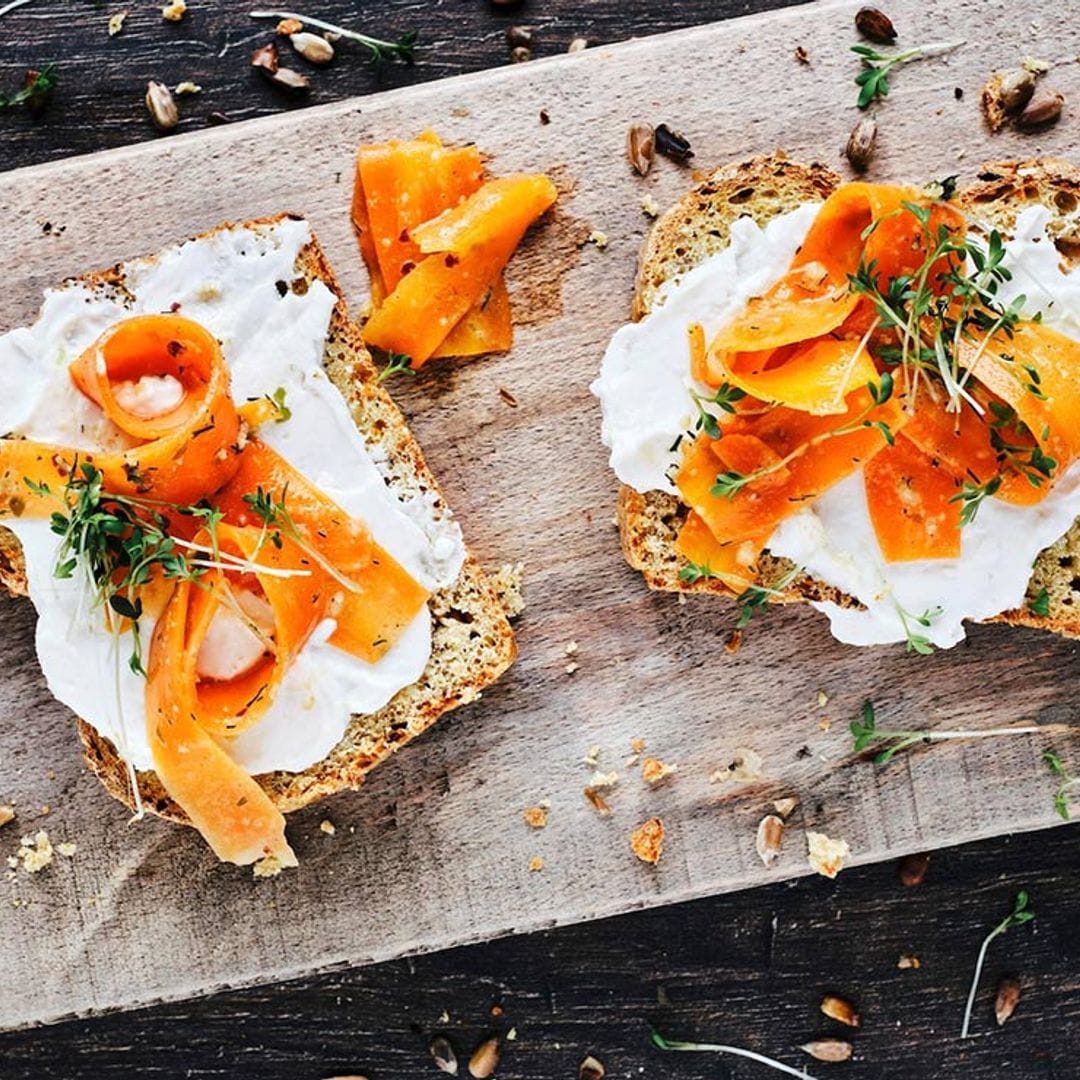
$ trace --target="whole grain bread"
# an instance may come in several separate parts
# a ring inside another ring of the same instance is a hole
[[[808,201],[825,199],[842,181],[839,176],[821,164],[803,165],[776,154],[720,167],[709,174],[656,221],[641,250],[631,315],[639,321],[653,309],[660,289],[727,246],[733,221],[748,215],[759,225]],[[960,192],[957,199],[969,216],[1008,234],[1023,208],[1038,202],[1051,211],[1048,231],[1068,267],[1080,261],[1080,169],[1064,161],[1043,159],[988,164],[980,171],[975,182]],[[623,484],[618,495],[618,518],[623,552],[629,564],[642,573],[649,587],[659,591],[702,592],[731,596],[733,591],[718,579],[681,580],[679,574],[688,564],[673,546],[688,510],[675,495],[654,491],[642,494]],[[1041,554],[1035,563],[1024,606],[989,620],[1046,629],[1070,637],[1080,637],[1080,521]],[[770,600],[777,603],[826,599],[845,606],[860,606],[854,598],[803,574]],[[761,581],[770,586],[795,570],[791,562],[765,553],[760,563]],[[1027,605],[1046,589],[1048,615],[1036,615]]]
[[[255,777],[279,809],[287,813],[340,791],[359,787],[370,770],[404,744],[429,728],[444,712],[474,700],[507,669],[517,654],[514,637],[498,594],[470,554],[455,584],[437,591],[429,601],[433,628],[431,657],[421,678],[401,691],[377,713],[353,716],[343,738],[323,760],[301,772],[272,772]],[[448,512],[437,485],[401,413],[376,378],[376,370],[356,324],[351,319],[333,273],[314,235],[298,256],[292,290],[304,290],[318,279],[337,296],[325,345],[324,365],[330,378],[342,394],[366,443],[386,457],[390,485],[405,498],[434,495],[434,513]],[[114,797],[133,807],[127,767],[112,744],[85,721],[77,721],[87,763]],[[0,581],[14,596],[27,594],[25,568],[18,542],[9,530],[0,529]],[[143,807],[160,816],[186,823],[186,818],[152,771],[137,773]],[[75,279],[93,289],[115,294],[124,292],[122,266]],[[289,214],[242,223],[244,228],[267,228]],[[225,223],[195,239],[235,227]]]

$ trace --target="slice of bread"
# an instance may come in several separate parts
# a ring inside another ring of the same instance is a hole
[[[497,679],[516,658],[514,637],[498,595],[473,557],[469,554],[455,584],[436,592],[429,601],[433,630],[431,655],[421,679],[401,691],[377,713],[353,716],[345,735],[327,757],[302,772],[273,772],[256,777],[278,808],[287,813],[342,790],[359,788],[369,770],[405,743],[429,728],[442,713],[478,698],[482,689]],[[324,363],[328,375],[345,398],[357,427],[370,447],[379,447],[387,459],[391,486],[406,498],[435,494],[435,513],[447,510],[418,445],[391,397],[375,379],[376,370],[356,324],[352,322],[333,273],[314,235],[298,256],[292,288],[301,291],[319,279],[337,296],[325,344]],[[110,741],[81,719],[78,724],[87,763],[114,797],[133,807],[127,767]],[[0,530],[0,582],[14,595],[27,595],[25,571],[19,544],[9,530]],[[186,818],[152,771],[137,773],[143,807],[160,816],[186,823]],[[94,290],[123,291],[122,266],[76,279]],[[242,224],[247,228],[265,227],[289,215],[279,215]],[[205,237],[234,226],[225,224],[201,235]]]
[[[778,154],[720,167],[709,174],[656,222],[641,250],[631,314],[638,321],[653,309],[660,288],[727,246],[733,221],[748,215],[759,225],[808,201],[825,199],[842,181],[839,176],[820,164],[803,165]],[[970,216],[1008,233],[1022,209],[1038,201],[1052,212],[1048,230],[1067,264],[1075,266],[1080,256],[1080,169],[1066,162],[1046,159],[986,165],[973,185],[958,194],[959,202]],[[650,589],[732,595],[732,591],[718,579],[683,582],[678,575],[688,564],[673,545],[688,511],[675,495],[656,491],[643,494],[623,484],[618,495],[618,516],[623,553],[630,565],[642,573]],[[1025,606],[989,620],[1043,628],[1071,637],[1080,637],[1080,526],[1079,522],[1036,560],[1027,597],[1032,601],[1045,587],[1049,601],[1047,616],[1036,615]],[[796,578],[773,602],[827,599],[844,606],[858,606],[856,599],[806,575]],[[790,562],[765,553],[761,561],[761,582],[770,586],[795,569]]]

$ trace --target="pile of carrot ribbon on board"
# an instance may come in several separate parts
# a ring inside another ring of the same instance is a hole
[[[367,528],[307,480],[256,435],[258,425],[281,418],[281,406],[268,397],[237,407],[230,395],[228,370],[216,339],[200,325],[177,314],[134,316],[111,327],[70,366],[72,381],[133,444],[116,452],[85,452],[23,439],[0,439],[0,513],[47,518],[70,513],[89,477],[96,477],[102,489],[98,506],[116,512],[114,555],[132,533],[123,526],[132,506],[108,497],[128,498],[149,513],[195,573],[168,575],[158,562],[102,615],[118,634],[128,630],[133,610],[157,617],[148,655],[145,718],[125,718],[146,724],[156,772],[167,790],[222,860],[246,864],[271,854],[283,865],[296,865],[284,835],[284,819],[261,788],[225,751],[230,740],[266,715],[287,668],[322,620],[333,617],[337,626],[329,642],[365,661],[376,661],[391,647],[427,601],[427,591],[375,542]],[[228,680],[202,679],[197,669],[200,648],[221,606],[234,613],[263,612],[262,620],[244,616],[266,644],[261,660]],[[116,388],[146,376],[172,376],[184,387],[180,404],[152,418],[124,407]],[[256,512],[260,496],[264,510],[277,503],[277,515]]]
[[[959,366],[966,376],[964,397],[953,400],[931,369],[897,364],[899,330],[887,324],[871,297],[852,287],[852,279],[867,268],[881,294],[923,272],[934,305],[953,306],[957,254],[946,254],[928,267],[932,239],[944,232],[959,241],[967,235],[967,221],[955,205],[909,188],[858,182],[843,185],[825,201],[786,273],[765,294],[752,298],[707,344],[700,324],[689,327],[692,377],[723,394],[726,411],[694,436],[685,438],[675,483],[690,512],[677,541],[682,555],[739,591],[755,580],[757,559],[777,525],[861,467],[870,516],[885,561],[959,558],[964,492],[980,484],[988,495],[1017,504],[1033,504],[1045,498],[1053,483],[1080,454],[1080,344],[1033,318],[981,335],[967,330],[958,342]],[[1036,454],[1042,473],[1016,465],[1022,455]]]
[[[428,131],[416,139],[363,145],[359,148],[351,216],[371,282],[372,311],[363,329],[365,342],[390,354],[408,357],[414,369],[437,357],[464,357],[508,350],[512,342],[512,313],[503,270],[530,225],[556,201],[557,192],[550,178],[540,174],[514,175],[485,181],[483,158],[475,145],[447,149],[435,134]]]

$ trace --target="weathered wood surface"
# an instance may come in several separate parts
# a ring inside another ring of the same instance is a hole
[[[884,718],[931,724],[1070,719],[1076,645],[1032,633],[980,627],[960,650],[918,661],[897,650],[855,651],[830,641],[822,620],[809,611],[772,612],[734,658],[719,648],[732,616],[724,605],[649,595],[620,559],[610,519],[614,485],[597,441],[598,411],[586,390],[608,335],[625,317],[636,249],[647,223],[637,206],[646,191],[664,204],[685,189],[687,174],[663,161],[645,183],[631,176],[622,155],[626,123],[641,117],[670,120],[692,137],[701,166],[776,147],[835,162],[854,118],[849,3],[794,10],[327,107],[0,176],[4,327],[31,318],[40,290],[61,276],[148,250],[219,221],[293,207],[310,215],[355,303],[364,290],[347,221],[350,158],[357,141],[436,126],[450,139],[475,139],[494,154],[494,170],[551,168],[571,189],[554,221],[532,240],[511,274],[524,325],[512,357],[429,373],[401,390],[403,403],[479,555],[490,564],[525,558],[529,609],[520,625],[521,661],[504,682],[376,773],[366,789],[294,819],[301,873],[255,884],[245,872],[212,866],[196,840],[153,821],[133,827],[81,769],[68,717],[51,703],[32,660],[32,614],[24,603],[0,605],[5,650],[0,669],[8,724],[0,738],[3,792],[23,809],[22,831],[37,825],[31,808],[48,802],[52,838],[78,840],[76,860],[10,884],[20,908],[0,907],[7,956],[0,982],[0,1022],[10,1025],[168,998],[610,914],[805,873],[804,826],[847,838],[859,863],[910,850],[1053,824],[1050,787],[1035,739],[919,750],[883,772],[851,756],[846,724],[866,696],[876,699]],[[1070,62],[1080,48],[1080,29],[1018,18],[1014,4],[965,2],[936,13],[910,2],[892,5],[910,40],[963,37],[979,46],[901,71],[885,110],[876,176],[920,177],[963,171],[985,156],[1074,150],[1071,123],[1037,139],[983,134],[974,101],[986,70],[1031,52]],[[681,770],[674,782],[652,793],[630,774],[612,796],[613,818],[600,820],[581,799],[585,747],[601,743],[604,767],[619,769],[633,735]],[[778,866],[766,873],[753,852],[754,825],[772,797],[795,791],[804,801]],[[708,774],[746,744],[764,754],[771,781],[738,791],[709,784]],[[669,827],[665,858],[654,871],[635,862],[626,848],[629,829],[656,813]],[[554,805],[547,831],[527,833],[519,810],[546,796]],[[1080,71],[1071,62],[1051,78],[1075,99]],[[593,227],[609,234],[608,249],[578,246]],[[831,730],[821,730],[817,690],[826,689]],[[565,674],[569,641],[578,641],[577,673]],[[339,825],[333,840],[317,830],[324,815]],[[795,44],[810,51],[809,68],[792,59]],[[533,853],[547,860],[542,874],[526,871]],[[511,389],[520,407],[507,407],[498,388]]]
[[[7,1080],[122,1080],[145,1075],[205,1080],[311,1080],[358,1073],[374,1080],[439,1080],[425,1048],[432,1031],[445,1032],[465,1055],[490,1031],[517,1031],[506,1045],[499,1075],[507,1080],[577,1080],[579,1062],[589,1052],[603,1062],[612,1080],[765,1080],[775,1074],[754,1063],[704,1054],[662,1055],[647,1044],[650,1023],[672,1037],[735,1043],[801,1066],[822,1080],[1074,1080],[1080,1045],[1077,972],[1080,967],[1080,926],[1076,918],[1076,867],[1080,861],[1080,829],[998,839],[935,853],[922,887],[902,888],[893,863],[857,868],[830,882],[819,877],[620,916],[613,919],[209,998],[0,1036],[0,1074]],[[978,942],[1021,888],[1031,888],[1036,922],[997,939],[990,952],[969,1041],[957,1038]],[[823,1035],[852,1039],[856,1055],[844,1066],[815,1063],[796,1047]],[[994,990],[1005,975],[1019,979],[1023,994],[1013,1018],[999,1031],[992,1017]],[[863,1026],[852,1032],[817,1012],[824,993],[842,994],[859,1008]],[[898,969],[903,954],[918,957],[920,968]]]

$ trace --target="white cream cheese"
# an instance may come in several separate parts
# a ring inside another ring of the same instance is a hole
[[[67,365],[108,327],[132,314],[168,311],[176,303],[181,314],[206,326],[220,341],[231,374],[233,399],[240,402],[285,388],[291,419],[262,426],[260,436],[330,497],[367,524],[378,543],[430,590],[451,584],[460,572],[465,554],[458,525],[423,498],[405,500],[388,485],[320,363],[335,296],[318,281],[301,294],[277,286],[293,281],[296,257],[311,235],[306,221],[287,220],[257,230],[233,229],[174,247],[154,258],[130,262],[123,268],[128,297],[110,297],[73,283],[47,294],[37,323],[0,336],[0,432],[86,449],[126,446],[100,413],[71,383]],[[120,655],[84,580],[53,577],[58,540],[44,520],[3,519],[23,543],[31,596],[38,610],[37,649],[43,672],[54,695],[114,742],[121,754],[139,768],[153,767],[145,729],[144,680],[127,668],[128,640],[121,640]],[[322,759],[342,737],[352,714],[374,712],[422,674],[431,651],[431,616],[425,608],[385,656],[371,665],[327,644],[335,623],[326,619],[291,666],[267,715],[228,746],[233,757],[251,773],[280,770],[299,771]],[[144,641],[153,628],[144,617]]]
[[[811,575],[861,600],[866,610],[844,609],[827,602],[813,604],[828,616],[834,636],[859,646],[907,640],[907,627],[943,648],[964,638],[963,621],[986,618],[1022,604],[1037,554],[1063,535],[1080,514],[1080,462],[1064,473],[1041,504],[1024,508],[992,499],[984,500],[974,521],[963,529],[960,559],[887,563],[881,555],[869,515],[861,470],[829,490],[810,506],[782,522],[767,543],[769,550],[806,568]],[[820,205],[808,204],[770,221],[763,231],[747,217],[733,224],[730,247],[664,288],[659,306],[641,322],[624,326],[613,336],[592,389],[603,405],[603,441],[611,451],[611,466],[620,480],[640,491],[676,491],[668,476],[679,455],[671,448],[677,436],[692,426],[696,411],[688,390],[709,391],[690,380],[686,327],[692,321],[702,322],[708,339],[750,296],[760,293],[784,273]],[[1004,303],[1025,295],[1027,315],[1041,310],[1044,321],[1080,339],[1080,276],[1063,273],[1059,254],[1045,231],[1050,212],[1041,206],[1028,208],[1020,215],[1006,249],[1006,263],[1014,277],[999,290]],[[927,627],[915,621],[928,614]]]

